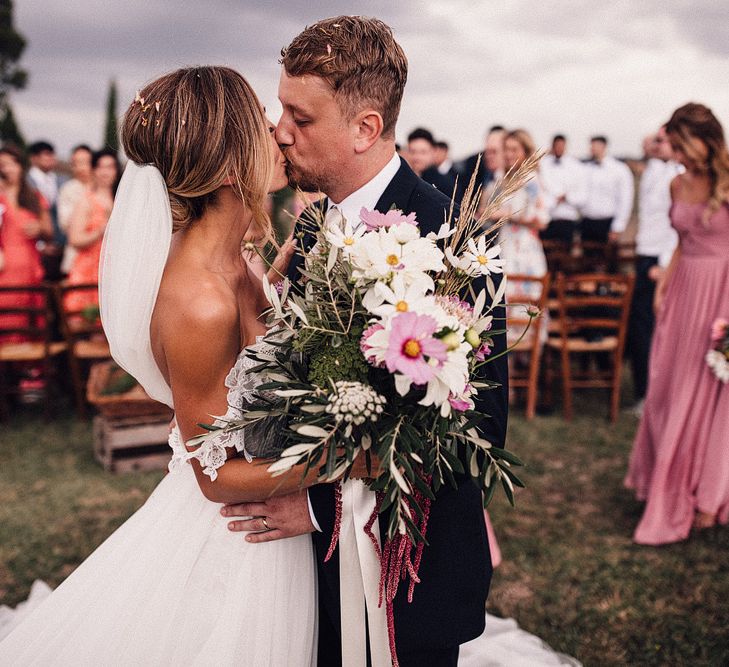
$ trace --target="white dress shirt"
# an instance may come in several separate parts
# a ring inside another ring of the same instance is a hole
[[[682,167],[673,161],[665,162],[656,158],[648,159],[639,187],[639,222],[636,240],[636,253],[642,256],[657,257],[660,267],[667,267],[678,241],[677,233],[671,225],[669,214],[671,203],[670,184],[674,177],[682,171]]]
[[[338,209],[346,220],[353,223],[355,228],[359,225],[359,216],[361,208],[373,210],[387,187],[401,166],[401,159],[397,153],[393,153],[393,156],[383,169],[368,182],[357,190],[346,197],[340,202],[335,202],[328,197],[328,209],[334,206]]]
[[[634,182],[632,172],[627,165],[611,156],[606,156],[601,162],[591,161],[585,165],[587,180],[587,198],[582,210],[583,217],[598,219],[612,218],[611,232],[620,233],[625,230],[629,221],[633,206],[634,190]]]
[[[34,186],[46,200],[49,206],[53,206],[56,202],[58,195],[58,178],[56,173],[52,171],[48,172],[43,171],[34,165],[28,172],[28,176]]]
[[[564,155],[558,158],[551,154],[544,157],[540,162],[540,171],[549,212],[550,220],[568,220],[577,221],[580,217],[580,209],[586,202],[586,174],[584,165],[577,159],[568,155]],[[560,196],[565,196],[565,201],[557,203]]]
[[[453,161],[447,157],[437,168],[438,172],[442,175],[447,175],[450,171],[453,166]]]
[[[355,229],[359,224],[359,215],[362,207],[372,211],[401,166],[401,161],[398,153],[393,153],[393,156],[383,169],[368,182],[357,190],[336,204],[331,198],[327,198],[328,209],[337,208],[346,221],[353,222]],[[321,533],[321,528],[315,516],[309,496],[307,491],[308,508],[311,521],[317,531]]]

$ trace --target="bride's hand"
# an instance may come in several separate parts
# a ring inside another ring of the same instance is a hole
[[[291,234],[282,245],[267,274],[268,283],[276,283],[285,277],[290,261],[297,249],[296,241],[292,230]]]

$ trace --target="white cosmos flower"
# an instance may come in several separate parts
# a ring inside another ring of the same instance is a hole
[[[427,385],[425,396],[418,403],[425,406],[433,405],[440,407],[445,417],[450,413],[450,405],[448,400],[450,395],[461,393],[469,380],[468,354],[471,348],[465,343],[456,349],[448,352],[447,359]]]
[[[344,221],[343,230],[340,225],[331,225],[326,233],[327,240],[334,246],[343,250],[345,255],[349,255],[357,242],[363,237],[366,232],[366,227],[362,225],[355,229],[349,221]]]
[[[413,240],[402,242],[400,238],[407,238],[413,228],[419,234],[413,225],[399,225],[387,229],[383,228],[366,233],[352,248],[350,255],[353,268],[353,277],[359,281],[380,280],[390,282],[396,275],[400,275],[407,286],[417,283],[421,285],[424,291],[434,289],[432,278],[426,273],[445,270],[443,263],[443,254],[437,247],[433,241],[416,236]]]
[[[468,240],[468,249],[463,256],[469,263],[468,271],[474,275],[488,275],[492,273],[503,273],[503,260],[497,259],[500,252],[500,245],[495,245],[491,248],[487,248],[485,234],[478,239],[478,244],[472,239]]]
[[[402,275],[395,275],[390,286],[382,282],[378,282],[368,291],[363,299],[363,305],[370,313],[384,319],[397,313],[413,311],[424,314],[432,314],[436,306],[434,297],[425,295],[427,287],[422,280],[406,286]]]

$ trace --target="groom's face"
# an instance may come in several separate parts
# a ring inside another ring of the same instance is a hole
[[[349,158],[354,155],[354,130],[342,113],[331,88],[322,78],[312,75],[292,77],[282,70],[278,92],[283,111],[276,130],[276,138],[287,160],[287,174],[291,185],[306,191],[320,191],[328,195],[332,186],[341,176],[342,170],[347,168]]]

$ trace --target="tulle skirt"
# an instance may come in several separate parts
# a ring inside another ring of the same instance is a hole
[[[315,561],[309,535],[261,544],[248,544],[240,533],[230,533],[217,505],[203,498],[190,465],[166,476],[142,508],[129,519],[18,625],[0,645],[0,665],[226,665],[288,667],[315,665],[317,609]]]

